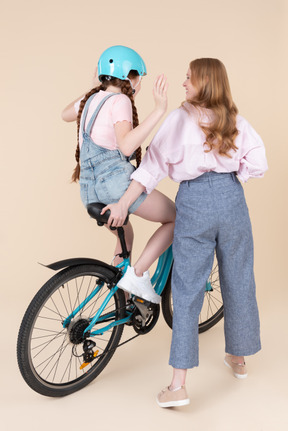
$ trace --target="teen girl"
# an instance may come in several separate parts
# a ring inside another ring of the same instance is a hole
[[[145,120],[139,125],[134,99],[140,90],[142,76],[146,75],[146,67],[143,60],[138,53],[128,47],[120,46],[114,46],[107,49],[101,56],[98,63],[98,69],[99,85],[94,88],[83,97],[69,104],[62,113],[62,118],[66,121],[77,121],[78,129],[78,142],[75,156],[77,163],[72,179],[76,182],[79,178],[81,197],[85,206],[93,202],[101,202],[107,204],[117,202],[127,189],[131,181],[130,177],[135,168],[130,162],[131,156],[136,155],[137,167],[141,159],[141,145],[165,113],[167,108],[167,87],[166,78],[162,75],[157,78],[153,88],[155,107]],[[145,219],[163,224],[150,239],[142,254],[133,267],[128,268],[125,284],[119,284],[122,289],[130,291],[152,302],[159,303],[160,299],[152,287],[148,271],[149,267],[172,242],[175,217],[175,206],[173,202],[157,190],[148,195],[143,192],[127,210]],[[133,231],[130,222],[124,226],[128,249],[131,250],[133,239]],[[119,253],[121,249],[119,238],[116,247],[115,256]]]
[[[134,180],[117,205],[108,206],[111,210],[111,217],[120,224],[125,219],[127,208],[144,190],[150,194],[161,179],[168,175],[180,184],[176,200],[176,220],[173,245],[174,264],[172,278],[173,308],[173,332],[169,363],[173,368],[172,384],[158,394],[157,401],[161,408],[189,404],[185,383],[187,369],[198,365],[198,317],[202,307],[206,282],[212,268],[215,249],[218,261],[220,281],[224,307],[224,324],[226,347],[225,364],[230,367],[237,378],[246,378],[247,372],[243,356],[255,354],[260,348],[259,321],[253,270],[253,241],[250,221],[243,190],[238,178],[245,182],[251,177],[262,177],[267,168],[264,146],[260,137],[246,120],[239,115],[231,95],[228,79],[224,65],[217,59],[203,58],[191,62],[183,85],[186,91],[186,102],[169,115],[154,138],[140,166],[131,176]]]

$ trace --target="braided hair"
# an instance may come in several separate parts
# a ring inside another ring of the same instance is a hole
[[[73,172],[72,177],[72,182],[77,182],[80,177],[80,155],[79,136],[81,116],[85,105],[90,96],[94,94],[99,92],[100,90],[105,91],[110,85],[120,88],[122,93],[129,97],[132,105],[133,121],[133,128],[138,127],[139,123],[138,115],[133,96],[133,90],[129,81],[123,80],[117,79],[119,78],[106,79],[103,77],[101,84],[97,87],[94,88],[86,94],[82,100],[81,100],[77,117],[77,145],[75,153],[75,157],[77,164]],[[137,168],[141,162],[141,157],[142,153],[141,146],[135,151],[136,161]],[[139,74],[135,71],[130,71],[129,75],[129,79],[136,77]]]

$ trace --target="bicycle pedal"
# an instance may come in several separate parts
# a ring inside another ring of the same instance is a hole
[[[146,319],[152,313],[156,306],[156,304],[155,304],[150,301],[149,301],[137,296],[136,295],[133,299],[133,301],[136,307],[139,311],[144,319]]]
[[[148,308],[152,305],[151,301],[149,301],[137,296],[134,296],[133,301],[136,304],[134,305],[140,304],[146,306]]]
[[[93,355],[93,356],[89,362],[84,362],[80,367],[81,370],[91,363],[93,359],[95,359],[99,352],[99,350],[98,350],[94,352]]]

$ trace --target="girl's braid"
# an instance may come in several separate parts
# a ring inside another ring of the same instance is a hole
[[[75,157],[77,164],[74,170],[72,177],[72,182],[76,182],[79,180],[80,176],[80,155],[79,136],[80,126],[81,116],[85,105],[90,96],[100,91],[101,90],[105,90],[106,86],[102,84],[99,86],[94,88],[84,96],[85,97],[81,100],[77,117],[77,145],[75,153]]]

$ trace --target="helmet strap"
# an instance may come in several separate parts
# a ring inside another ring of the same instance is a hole
[[[128,77],[125,79],[129,81],[132,88],[132,93],[135,94],[136,89],[139,84],[140,84],[142,77],[143,76],[139,75],[139,79],[136,85],[135,86],[134,88],[133,85],[131,81]]]

